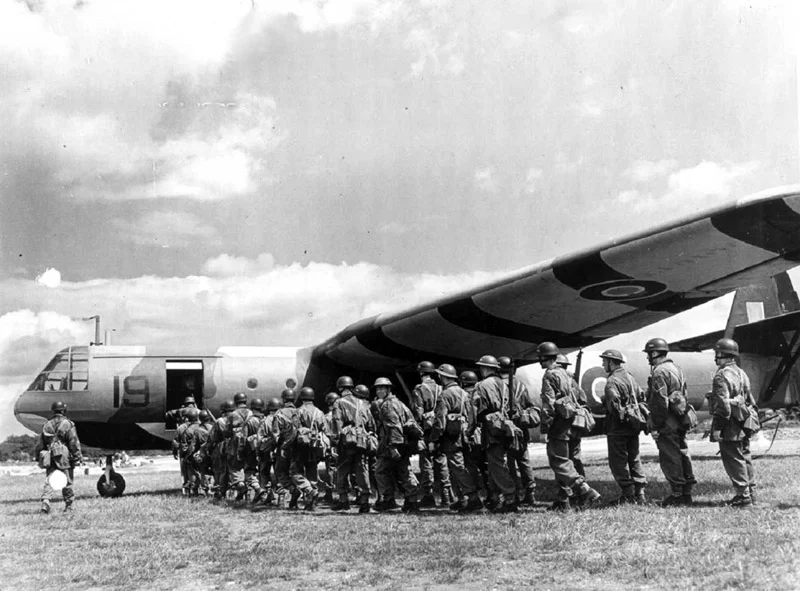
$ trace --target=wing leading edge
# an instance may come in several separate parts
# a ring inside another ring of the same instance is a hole
[[[615,335],[643,327],[800,264],[800,185],[767,191],[690,218],[580,252],[521,269],[485,285],[397,313],[383,314],[356,322],[313,349],[312,358],[316,363],[378,372],[407,369],[421,359],[470,365],[483,354],[508,355],[522,363],[532,361],[537,343],[550,339],[566,350],[588,346]]]

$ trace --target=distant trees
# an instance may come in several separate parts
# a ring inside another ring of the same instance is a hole
[[[34,435],[12,435],[0,444],[0,461],[9,461],[9,460],[26,462],[31,461],[34,457],[35,446],[38,438]]]

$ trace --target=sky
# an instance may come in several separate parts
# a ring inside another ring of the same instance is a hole
[[[312,345],[365,316],[427,301],[525,266],[682,217],[764,189],[800,181],[798,150],[797,9],[787,2],[617,0],[526,2],[320,0],[228,1],[0,1],[0,384],[0,435],[26,432],[13,418],[13,401],[59,348],[92,340],[94,323],[80,320],[98,314],[116,344]],[[666,327],[680,337],[721,327],[729,300]]]

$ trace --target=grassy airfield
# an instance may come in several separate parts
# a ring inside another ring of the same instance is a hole
[[[52,515],[38,515],[42,476],[1,476],[0,483],[0,587],[10,589],[169,589],[286,588],[473,589],[561,588],[566,589],[798,589],[800,578],[800,441],[778,441],[770,454],[756,462],[759,485],[759,505],[751,510],[734,510],[719,505],[733,495],[719,458],[710,453],[694,458],[698,484],[693,508],[624,507],[599,509],[564,515],[545,512],[546,502],[556,495],[551,472],[536,460],[539,506],[507,517],[487,514],[458,516],[441,509],[424,511],[420,516],[335,514],[324,508],[313,514],[272,510],[251,511],[246,505],[216,505],[206,499],[190,500],[180,496],[177,472],[126,471],[127,491],[123,498],[103,500],[95,492],[96,475],[76,477],[76,511],[71,515],[61,514],[62,504],[56,501]],[[619,494],[603,458],[589,459],[586,474],[608,501]],[[645,465],[651,498],[660,499],[668,490],[654,457],[648,457]]]

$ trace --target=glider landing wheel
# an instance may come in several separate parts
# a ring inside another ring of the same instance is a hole
[[[123,476],[115,472],[110,472],[110,481],[107,483],[106,475],[102,475],[97,482],[97,488],[98,492],[102,497],[107,498],[119,497],[123,494],[126,484]]]

